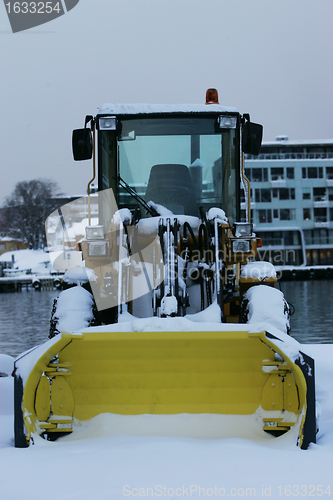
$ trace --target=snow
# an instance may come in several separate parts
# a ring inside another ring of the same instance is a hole
[[[80,266],[76,266],[71,268],[64,273],[62,280],[68,284],[77,285],[81,286],[88,281],[93,282],[97,281],[97,277],[95,273],[92,269]]]
[[[41,356],[50,348],[52,344],[57,342],[58,338],[56,336],[50,340],[23,353],[16,358],[17,360],[21,359],[18,374],[22,379],[24,385],[32,369]],[[24,355],[28,353],[32,353],[28,356]]]
[[[33,250],[28,249],[24,250],[19,250],[8,252],[3,253],[0,257],[0,262],[12,263],[12,258],[14,258],[14,264],[13,269],[26,270],[31,269],[32,274],[36,274],[45,275],[50,273],[53,269],[50,260],[50,255],[42,250]]]
[[[11,375],[14,368],[13,359],[11,356],[4,354],[0,354],[0,377],[4,376],[8,376]]]
[[[160,204],[155,203],[152,201],[150,201],[149,200],[148,205],[153,208],[162,216],[166,217],[170,217],[174,216],[173,212],[164,206]]]
[[[171,331],[175,332],[182,331],[249,331],[249,326],[245,324],[221,323],[220,309],[216,301],[212,305],[199,313],[186,315],[185,317],[173,317],[161,318],[157,317],[139,318],[132,316],[126,312],[123,320],[121,317],[119,323],[93,327],[88,328],[90,332],[100,332],[104,331],[111,332],[115,331],[128,332],[148,332]],[[84,330],[78,330],[79,333],[83,333]]]
[[[57,300],[57,310],[55,315],[59,320],[57,327],[58,331],[73,332],[79,329],[85,329],[93,318],[93,314],[92,310],[93,304],[93,296],[86,290],[80,286],[76,286],[63,291],[59,296]]]
[[[154,435],[156,424],[150,415],[129,416],[130,426],[114,415],[102,414],[87,422],[83,422],[75,434],[54,442],[35,439],[35,445],[25,449],[18,449],[13,447],[13,377],[0,377],[0,471],[1,499],[16,500],[20,498],[39,500],[47,498],[51,500],[66,499],[89,500],[96,498],[117,500],[128,497],[159,498],[173,498],[270,497],[274,499],[307,496],[329,498],[328,485],[332,494],[333,432],[333,345],[312,345],[303,346],[316,360],[317,400],[321,407],[322,416],[316,444],[311,444],[309,449],[305,451],[296,447],[292,431],[278,439],[254,440],[242,438],[202,439]],[[177,419],[165,417],[163,426],[173,426],[172,420],[187,420],[190,427],[195,416],[183,415]],[[142,426],[151,435],[128,434],[127,429]],[[120,433],[110,434],[110,427],[114,425]],[[215,416],[209,416],[207,428],[214,422]]]
[[[175,217],[181,226],[187,221],[194,231],[194,234],[198,230],[201,223],[200,219],[198,217],[180,214],[174,214],[164,207],[160,205],[153,205],[157,207],[161,207],[162,212],[161,216],[145,218],[139,220],[138,225],[140,228],[145,227],[150,227],[158,231],[160,221],[163,221],[163,224],[166,224],[167,219],[170,218],[172,224]],[[169,211],[164,213],[164,210],[168,210]],[[159,212],[159,208],[155,208],[158,210]],[[148,203],[151,204],[151,202]]]
[[[202,160],[199,158],[198,158],[192,162],[191,167],[199,167],[204,168],[204,164]]]
[[[113,216],[113,221],[116,225],[120,225],[123,223],[128,222],[130,223],[132,219],[132,215],[129,209],[125,208],[121,209],[119,209]]]
[[[228,220],[225,213],[222,209],[214,207],[210,208],[207,214],[207,219],[210,220],[219,219],[217,220],[223,224],[228,224]]]
[[[279,291],[261,285],[250,289],[260,303],[261,316],[253,309],[249,314],[249,325],[224,324],[220,323],[220,311],[216,302],[202,312],[184,317],[166,318],[136,318],[125,311],[118,324],[91,328],[90,331],[178,331],[227,330],[259,331],[266,329],[280,339],[274,340],[289,357],[299,356],[299,350],[306,352],[315,359],[316,395],[321,414],[317,444],[311,444],[308,450],[302,450],[296,446],[296,427],[280,438],[263,437],[258,425],[261,408],[252,416],[212,415],[203,414],[155,415],[127,415],[101,414],[88,421],[76,422],[74,433],[52,443],[34,435],[34,445],[26,449],[15,448],[13,444],[13,380],[11,376],[0,377],[0,472],[1,498],[8,500],[24,499],[42,500],[46,497],[51,500],[66,499],[90,500],[94,498],[118,500],[125,497],[199,498],[206,497],[270,497],[274,499],[296,496],[321,496],[326,499],[332,491],[333,433],[333,345],[302,345],[281,331],[282,325],[276,324],[276,317],[281,315],[283,300]],[[33,360],[29,355],[20,361],[20,374],[25,381],[34,363],[58,338],[54,338],[31,350]],[[67,311],[89,304],[89,293],[78,286],[79,295],[71,296],[71,289],[64,292],[60,307]],[[14,359],[3,354],[0,358],[0,372],[9,374]],[[234,434],[236,428],[238,437],[228,437]],[[66,329],[72,329],[68,323]],[[271,305],[269,312],[267,302]]]
[[[254,262],[249,262],[244,266],[242,266],[241,271],[241,278],[255,278],[262,279],[266,277],[270,278],[271,277],[276,277],[276,269],[274,265],[269,262],[263,261],[252,261]]]
[[[222,113],[229,112],[234,113],[238,111],[234,108],[215,104],[205,105],[207,104],[118,104],[106,103],[99,108],[98,113],[100,115],[106,114],[107,115],[113,114],[118,115],[127,114],[131,114],[164,113],[189,113],[204,112],[211,113],[211,112]]]
[[[266,323],[266,329],[271,326],[278,329],[282,332],[286,333],[286,325],[288,321],[288,315],[284,312],[285,305],[284,296],[282,292],[275,288],[264,285],[250,287],[244,295],[244,299],[249,301],[248,324],[259,323]]]
[[[177,300],[175,296],[166,296],[162,298],[161,305],[161,314],[164,315],[168,316],[174,313],[177,313],[178,305],[178,304]]]

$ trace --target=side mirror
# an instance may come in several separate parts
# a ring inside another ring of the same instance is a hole
[[[72,141],[72,147],[74,159],[76,161],[86,160],[92,158],[93,147],[92,142],[92,134],[90,128],[85,128],[83,129],[79,129],[73,130]]]
[[[258,155],[260,151],[263,133],[263,126],[249,121],[247,121],[243,126],[242,147],[242,151],[247,154]]]

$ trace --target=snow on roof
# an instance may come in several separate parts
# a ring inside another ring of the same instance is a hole
[[[26,249],[24,250],[17,250],[3,253],[0,257],[0,262],[12,262],[12,255],[14,258],[14,269],[32,269],[36,268],[41,265],[44,267],[50,262],[50,255],[42,250],[34,250]]]
[[[8,237],[10,236],[6,236],[1,238],[0,239],[1,242],[12,241],[22,241],[22,239],[18,238]]]
[[[321,139],[309,140],[289,140],[289,138],[281,140],[281,139],[276,138],[276,140],[272,141],[263,141],[262,146],[276,146],[274,147],[283,146],[287,146],[285,147],[292,146],[305,146],[326,145],[333,145],[333,139],[325,139],[319,140]]]
[[[166,113],[224,113],[226,112],[235,113],[239,112],[233,107],[228,107],[217,104],[212,104],[208,105],[204,104],[118,104],[106,103],[101,106],[98,111],[98,114],[113,114],[118,115],[135,114]]]

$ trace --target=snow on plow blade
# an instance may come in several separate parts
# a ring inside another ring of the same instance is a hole
[[[228,331],[95,332],[76,334],[63,333],[35,350],[29,352],[16,361],[15,376],[15,447],[28,447],[35,433],[51,439],[73,431],[76,422],[90,419],[102,413],[125,415],[153,414],[155,418],[180,414],[211,414],[225,418],[211,436],[204,425],[197,437],[241,436],[245,420],[250,418],[261,437],[280,436],[291,429],[299,446],[306,449],[310,442],[315,442],[316,428],[314,401],[314,361],[302,352],[293,363],[278,346],[281,340],[266,332]],[[182,415],[186,425],[186,416]]]

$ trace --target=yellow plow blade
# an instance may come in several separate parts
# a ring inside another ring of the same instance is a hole
[[[116,332],[87,332],[79,335],[62,334],[40,358],[33,368],[25,384],[23,392],[23,414],[25,439],[29,442],[32,433],[37,432],[49,436],[72,431],[74,419],[86,420],[102,413],[108,413],[125,415],[156,414],[164,415],[181,414],[253,415],[261,420],[260,428],[278,436],[294,426],[299,428],[299,445],[303,439],[303,428],[307,407],[307,386],[303,371],[269,340],[264,332],[252,334],[246,331]]]

